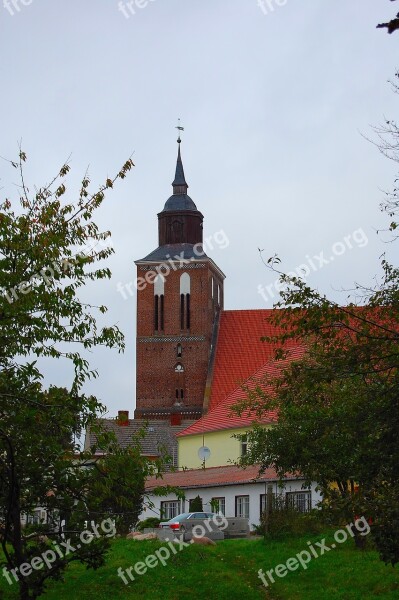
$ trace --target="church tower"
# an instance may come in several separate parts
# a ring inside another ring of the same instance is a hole
[[[173,426],[200,418],[205,410],[207,381],[215,345],[220,311],[223,307],[223,288],[224,274],[203,250],[203,216],[187,193],[188,189],[181,156],[181,140],[179,136],[177,162],[172,194],[158,216],[159,247],[144,258],[135,262],[137,266],[137,346],[136,419],[160,419],[170,421]]]

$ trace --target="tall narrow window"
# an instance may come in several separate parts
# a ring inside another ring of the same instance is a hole
[[[164,285],[165,281],[162,275],[158,274],[154,281],[154,331],[164,330]]]
[[[183,273],[180,278],[180,313],[181,329],[188,329],[190,326],[190,302],[189,298],[190,294],[190,277],[188,273]]]
[[[177,346],[177,357],[181,357],[182,355],[182,345],[179,343]]]
[[[158,331],[159,329],[159,296],[157,295],[155,295],[154,300],[154,327],[155,331]]]
[[[184,329],[184,325],[185,319],[184,320],[185,313],[185,309],[184,294],[181,294],[180,299],[180,328],[183,329]]]
[[[163,331],[164,329],[164,297],[163,293],[160,297],[160,330]]]
[[[235,497],[235,515],[236,517],[240,517],[249,518],[249,509],[250,505],[249,500],[249,495],[241,495]]]
[[[180,395],[181,399],[184,399],[184,392],[182,388],[180,391]]]
[[[190,327],[190,293],[186,294],[186,326],[188,330]]]

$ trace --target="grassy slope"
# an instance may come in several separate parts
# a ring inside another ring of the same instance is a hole
[[[291,572],[283,579],[279,579],[266,590],[258,578],[257,569],[269,570],[307,547],[306,541],[320,540],[322,536],[308,536],[277,542],[270,542],[265,546],[262,541],[231,540],[220,543],[215,547],[190,546],[170,558],[166,567],[158,566],[141,576],[136,576],[135,581],[126,586],[117,575],[118,566],[126,569],[155,551],[162,544],[153,541],[139,542],[120,540],[115,541],[105,567],[95,572],[86,570],[79,565],[73,565],[68,572],[65,583],[57,583],[42,597],[46,600],[114,600],[136,598],[155,600],[175,600],[186,597],[191,599],[250,600],[264,599],[275,600],[364,600],[379,598],[383,600],[397,600],[399,596],[399,568],[386,567],[373,551],[359,552],[354,549],[352,541],[348,541],[327,554],[312,561],[306,571],[302,570]],[[0,598],[15,599],[14,589],[7,585],[3,577],[0,577]]]

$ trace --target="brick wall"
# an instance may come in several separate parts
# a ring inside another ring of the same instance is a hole
[[[154,331],[154,286],[151,282],[137,291],[137,388],[136,417],[149,415],[148,411],[159,412],[159,419],[173,412],[179,412],[197,418],[202,414],[205,386],[210,352],[212,331],[217,300],[212,299],[212,278],[222,285],[217,272],[209,260],[190,263],[170,272],[165,278],[164,295],[164,331]],[[181,329],[180,312],[180,275],[187,272],[190,276],[190,329]],[[157,266],[139,264],[137,276],[142,278]],[[184,403],[180,408],[175,406],[177,389],[179,397],[178,401]],[[179,363],[183,366],[184,372],[176,372],[175,367]],[[182,356],[178,356],[178,344],[181,344]],[[183,400],[179,391],[183,390]]]

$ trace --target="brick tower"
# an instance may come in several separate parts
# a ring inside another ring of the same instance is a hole
[[[136,419],[157,419],[168,420],[173,426],[200,418],[204,411],[208,375],[216,339],[220,311],[223,307],[223,288],[224,274],[203,250],[203,216],[187,193],[188,187],[185,178],[180,149],[181,140],[179,136],[177,163],[172,196],[167,200],[163,209],[158,215],[159,247],[144,258],[135,262],[137,266],[137,346]]]

